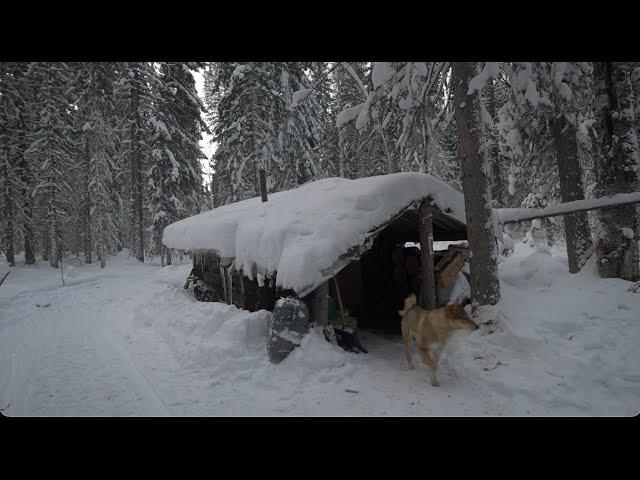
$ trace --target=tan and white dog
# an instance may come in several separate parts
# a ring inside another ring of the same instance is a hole
[[[472,331],[480,328],[470,318],[464,309],[465,301],[461,304],[448,305],[434,310],[426,310],[416,305],[416,297],[414,293],[405,299],[404,309],[398,312],[402,318],[401,326],[407,360],[411,370],[415,369],[411,356],[410,347],[411,339],[415,340],[420,350],[420,354],[423,362],[431,368],[431,383],[434,387],[439,385],[436,375],[440,355],[444,346],[451,335],[458,330],[467,330]],[[428,354],[433,353],[433,358]]]

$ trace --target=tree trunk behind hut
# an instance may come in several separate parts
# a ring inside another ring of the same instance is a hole
[[[560,189],[562,201],[567,202],[584,199],[584,195],[581,166],[579,162],[577,138],[575,126],[568,121],[564,113],[561,113],[553,119],[553,132],[560,183]],[[570,273],[577,273],[585,263],[592,246],[591,235],[586,211],[572,214],[564,215],[564,226],[569,268]]]
[[[613,62],[595,62],[594,67],[594,105],[598,143],[596,150],[596,186],[597,196],[602,196],[637,191],[639,187],[638,176],[637,140],[633,104],[630,64]],[[640,277],[638,262],[638,215],[636,205],[632,204],[609,209],[603,209],[598,212],[601,228],[597,245],[598,269],[601,276],[605,278],[611,277],[637,281]]]
[[[474,303],[481,305],[498,303],[500,297],[500,285],[498,277],[497,252],[493,219],[490,172],[479,109],[479,100],[477,90],[467,96],[470,80],[475,74],[475,62],[454,62],[452,69],[454,88],[454,99],[455,117],[461,159],[462,175],[469,245],[471,251],[470,268],[470,279],[471,295]]]
[[[489,160],[491,165],[492,195],[494,207],[504,207],[504,196],[505,188],[501,166],[502,160],[499,143],[497,125],[499,120],[497,112],[498,106],[498,100],[496,97],[496,82],[490,79],[487,84],[486,102],[487,110],[494,124],[491,130],[488,134],[488,144]]]

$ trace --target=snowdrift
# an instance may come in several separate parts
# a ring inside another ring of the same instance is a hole
[[[143,328],[155,331],[169,347],[173,356],[183,368],[201,370],[226,378],[230,378],[243,372],[260,375],[261,369],[273,370],[269,362],[266,350],[271,313],[265,310],[250,312],[222,303],[196,301],[192,294],[181,287],[184,277],[188,272],[188,266],[167,266],[158,272],[150,289],[128,306],[135,324]],[[346,353],[341,349],[327,342],[321,332],[312,329],[302,340],[301,344],[275,369],[285,376],[292,375],[296,378],[305,378],[316,372],[342,366],[346,363]]]

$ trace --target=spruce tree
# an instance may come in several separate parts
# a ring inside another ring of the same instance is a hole
[[[189,64],[177,63],[162,63],[159,70],[159,80],[154,87],[156,103],[150,122],[153,134],[151,155],[152,161],[149,168],[147,186],[153,233],[152,253],[161,255],[162,265],[171,263],[170,252],[162,245],[162,232],[167,225],[179,219],[199,212],[202,201],[202,176],[199,162],[203,155],[199,147],[201,122],[200,115],[202,104],[195,90],[195,83]]]
[[[68,172],[72,169],[73,163],[72,153],[73,149],[72,137],[73,125],[71,115],[71,102],[68,96],[68,87],[72,82],[70,67],[66,63],[44,62],[34,62],[29,65],[26,72],[29,88],[33,90],[31,127],[27,134],[29,146],[25,153],[35,165],[34,172],[37,179],[34,194],[38,195],[41,207],[40,226],[44,249],[52,267],[57,268],[62,258],[64,247],[64,232],[69,221],[71,188],[68,181]]]
[[[153,132],[149,121],[153,114],[157,104],[152,89],[158,82],[158,74],[152,63],[144,62],[127,62],[122,67],[121,75],[116,84],[115,93],[123,103],[122,109],[123,121],[122,141],[120,145],[122,149],[122,157],[127,163],[128,177],[127,194],[128,206],[129,244],[137,259],[143,263],[145,259],[145,188],[144,176],[148,169],[151,149],[151,140]]]
[[[82,200],[80,214],[84,255],[86,263],[91,263],[94,251],[104,268],[106,255],[117,250],[118,242],[119,220],[117,216],[120,198],[114,187],[114,179],[116,172],[115,155],[117,131],[115,113],[115,102],[113,91],[117,75],[116,64],[110,63],[89,62],[77,65],[76,78],[76,94],[78,109],[75,116],[78,124],[79,148],[78,157],[81,161],[81,166],[78,172],[82,187]]]

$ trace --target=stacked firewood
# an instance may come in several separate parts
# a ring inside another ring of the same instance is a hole
[[[457,245],[449,245],[448,250],[439,252],[440,255],[436,256],[435,261],[435,267],[436,285],[443,287],[450,285],[457,277],[459,272],[464,266],[468,253],[468,246],[465,244],[459,244]]]
[[[393,274],[396,288],[398,294],[403,296],[411,293],[420,294],[421,281],[420,278],[420,252],[418,248],[414,247],[402,248],[404,247],[397,247],[392,254],[394,270]],[[465,263],[468,253],[468,247],[465,243],[456,245],[450,245],[447,250],[434,252],[435,274],[435,278],[436,286],[440,288],[451,286],[454,282]]]

